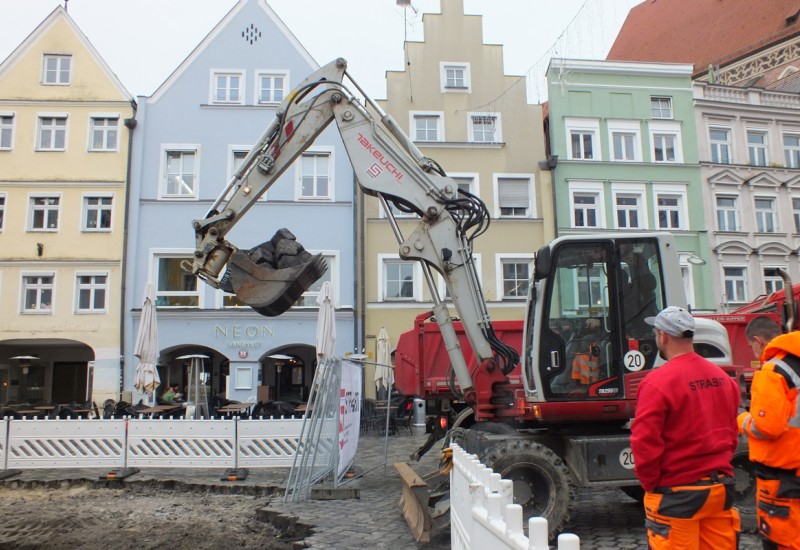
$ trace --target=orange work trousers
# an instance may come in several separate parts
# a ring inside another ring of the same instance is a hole
[[[757,493],[756,497],[759,532],[762,538],[772,544],[765,544],[765,548],[773,548],[777,550],[800,550],[800,477],[788,477],[781,479],[765,479],[757,477]]]
[[[732,505],[734,494],[734,480],[730,478],[718,478],[717,482],[707,478],[696,484],[663,488],[645,494],[644,502],[646,517],[645,523],[650,550],[738,550],[740,527],[739,513]]]

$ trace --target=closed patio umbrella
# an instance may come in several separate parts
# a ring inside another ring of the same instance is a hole
[[[318,319],[316,337],[316,350],[318,362],[333,357],[334,353],[336,337],[335,314],[335,309],[333,301],[332,288],[330,282],[326,281],[322,285],[316,300],[319,305]]]
[[[158,344],[155,298],[155,290],[152,283],[148,282],[145,287],[143,307],[134,350],[134,355],[140,360],[136,370],[135,387],[140,392],[151,395],[155,405],[155,390],[160,384],[160,379],[156,365],[159,351]]]
[[[391,343],[388,333],[383,326],[379,333],[377,340],[375,378],[376,390],[379,391],[382,387],[386,389],[388,399],[388,393],[394,381],[393,369],[391,367]]]

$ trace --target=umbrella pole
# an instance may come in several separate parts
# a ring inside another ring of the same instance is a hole
[[[391,409],[390,404],[391,402],[389,398],[390,394],[391,393],[387,392],[386,411],[385,432],[384,455],[384,474],[387,470],[388,458],[388,445],[389,433],[390,417]]]

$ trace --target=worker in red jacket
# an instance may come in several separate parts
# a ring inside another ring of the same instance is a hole
[[[737,548],[740,529],[739,513],[732,505],[735,490],[731,460],[738,442],[736,421],[740,399],[738,386],[723,370],[695,353],[692,345],[696,322],[686,309],[669,307],[645,320],[655,328],[655,340],[660,354],[667,362],[647,375],[639,386],[636,415],[632,425],[631,445],[634,457],[636,475],[646,492],[644,500],[649,547],[653,550],[673,549],[690,550],[728,550]]]
[[[750,411],[739,415],[738,422],[740,431],[748,436],[750,459],[755,468],[757,489],[756,499],[759,530],[765,550],[800,550],[800,403],[797,398],[800,385],[800,331],[783,334],[775,321],[766,317],[757,317],[749,322],[744,334],[756,355],[763,363],[762,368],[754,374],[751,390]]]

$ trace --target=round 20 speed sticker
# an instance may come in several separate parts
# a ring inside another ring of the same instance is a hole
[[[645,357],[640,351],[636,350],[629,350],[624,356],[624,364],[626,369],[630,371],[634,372],[642,370],[645,366]]]

